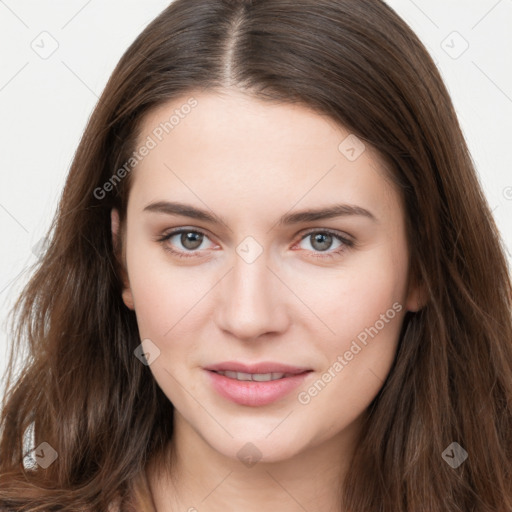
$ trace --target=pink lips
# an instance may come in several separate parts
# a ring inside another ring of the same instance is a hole
[[[240,405],[255,406],[267,405],[284,397],[301,384],[305,378],[312,370],[308,368],[299,367],[270,362],[264,362],[250,365],[232,361],[216,364],[204,368],[209,376],[213,388],[222,396]],[[266,381],[238,380],[215,372],[227,372],[225,371],[253,374],[284,373],[283,377],[276,380]]]

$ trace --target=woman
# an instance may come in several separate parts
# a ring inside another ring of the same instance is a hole
[[[32,357],[5,397],[0,445],[0,502],[9,510],[184,510],[503,511],[512,509],[512,352],[511,283],[499,236],[482,192],[446,88],[428,53],[405,23],[381,0],[350,0],[177,0],[146,28],[120,60],[90,120],[71,167],[46,254],[17,305],[16,339],[12,359],[23,340],[28,340]],[[23,465],[23,435],[33,426],[32,463]]]

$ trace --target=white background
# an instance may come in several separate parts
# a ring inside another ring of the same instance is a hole
[[[10,336],[5,321],[7,313],[28,277],[27,268],[37,260],[33,250],[50,225],[73,155],[89,116],[116,63],[133,40],[154,17],[169,4],[169,0],[52,0],[0,0],[0,221],[1,237],[0,270],[0,373],[4,373]],[[512,162],[511,149],[512,121],[512,0],[387,0],[419,36],[434,57],[451,94],[484,189],[507,247],[512,248]],[[52,46],[59,46],[49,58],[41,58],[36,51],[52,50]]]

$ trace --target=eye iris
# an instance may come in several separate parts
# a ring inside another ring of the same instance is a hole
[[[197,249],[201,245],[203,236],[201,233],[191,232],[185,232],[181,234],[181,242],[185,248],[192,250]],[[191,241],[192,247],[188,245]]]
[[[332,242],[332,235],[331,235],[327,233],[318,233],[313,236],[312,245],[314,248],[321,251],[326,250],[331,246]],[[315,247],[315,242],[321,242],[319,243],[324,245],[320,247]]]

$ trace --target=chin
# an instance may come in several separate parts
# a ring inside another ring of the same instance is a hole
[[[304,444],[304,439],[299,443],[288,435],[288,432],[268,436],[268,431],[264,434],[259,433],[254,435],[248,435],[246,431],[236,436],[236,432],[232,432],[234,439],[226,439],[226,443],[220,443],[218,438],[211,440],[210,446],[217,451],[221,455],[240,462],[249,468],[258,463],[279,463],[290,459],[308,449],[309,444]]]

